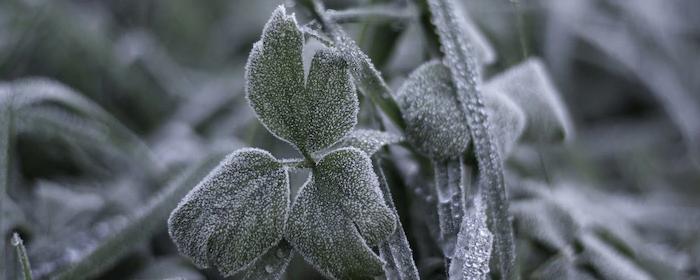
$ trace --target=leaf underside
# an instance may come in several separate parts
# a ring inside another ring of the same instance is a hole
[[[279,242],[282,236],[289,203],[289,180],[287,172],[279,162],[266,151],[255,149],[242,149],[233,153],[226,158],[183,199],[168,219],[169,233],[181,253],[190,257],[195,264],[201,268],[216,267],[226,276],[230,275],[253,262],[257,258]]]
[[[329,153],[320,160],[309,179],[301,189],[291,209],[287,225],[287,238],[294,248],[298,252],[322,274],[330,279],[369,279],[383,274],[383,261],[373,252],[369,246],[377,245],[393,233],[396,223],[396,218],[384,202],[378,186],[378,181],[368,157],[364,152],[354,148],[344,148]]]

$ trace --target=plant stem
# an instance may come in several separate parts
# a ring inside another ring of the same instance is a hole
[[[413,258],[412,252],[397,211],[385,176],[381,166],[381,159],[377,156],[372,157],[374,170],[379,179],[379,185],[385,201],[396,217],[397,223],[396,229],[388,239],[379,245],[380,254],[387,263],[387,279],[412,280],[419,279],[418,271]]]
[[[14,232],[12,237],[11,244],[15,247],[17,256],[19,261],[22,268],[23,279],[28,280],[32,280],[31,267],[28,258],[25,246],[24,247],[23,241],[20,237],[18,233]]]
[[[282,164],[286,167],[293,170],[300,169],[305,169],[312,168],[316,165],[311,161],[307,158],[304,159],[287,159],[281,160]]]

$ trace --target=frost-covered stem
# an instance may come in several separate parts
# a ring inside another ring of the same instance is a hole
[[[418,280],[419,276],[417,268],[414,261],[412,251],[407,239],[397,211],[385,176],[381,166],[381,159],[377,156],[372,157],[374,170],[379,180],[379,186],[385,201],[396,217],[397,224],[396,229],[389,238],[379,246],[380,255],[387,263],[385,269],[388,280]]]
[[[435,186],[438,199],[437,207],[440,229],[440,243],[444,254],[447,258],[451,258],[454,252],[454,247],[459,229],[464,210],[462,184],[462,161],[459,157],[458,159],[440,160],[434,160],[433,164],[435,176]]]
[[[388,22],[394,24],[398,22],[406,22],[412,20],[416,17],[415,9],[408,7],[396,7],[392,5],[374,5],[372,6],[355,8],[351,8],[344,10],[327,10],[326,13],[330,19],[338,23],[360,22],[362,21],[371,20],[377,22]]]
[[[223,157],[226,153],[216,152],[209,155],[204,159],[192,165],[173,180],[162,191],[149,201],[145,207],[133,213],[127,224],[114,232],[96,247],[85,254],[83,258],[60,273],[55,279],[86,279],[93,278],[101,272],[109,268],[118,260],[152,237],[153,233],[164,226],[167,217],[186,193],[204,177]]]
[[[519,275],[515,274],[515,258],[512,226],[508,217],[508,201],[506,197],[503,169],[503,163],[493,136],[489,127],[488,117],[478,84],[480,77],[477,69],[476,56],[472,46],[467,40],[460,29],[454,5],[450,0],[428,0],[433,23],[437,29],[442,51],[445,55],[444,63],[450,70],[457,92],[457,98],[467,119],[472,137],[479,170],[479,187],[486,195],[489,227],[494,231],[496,262],[502,279],[517,279]]]
[[[314,167],[314,163],[307,158],[303,159],[284,159],[281,161],[283,165],[287,168],[292,170],[303,169],[313,168]]]
[[[15,247],[18,260],[20,263],[22,269],[23,279],[28,280],[32,280],[31,268],[30,264],[24,244],[18,233],[14,232],[12,237],[11,244]]]

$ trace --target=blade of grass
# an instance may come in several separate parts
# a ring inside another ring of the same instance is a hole
[[[476,60],[471,44],[463,35],[457,25],[458,21],[454,8],[454,4],[449,0],[428,0],[429,7],[432,17],[432,21],[436,28],[443,53],[445,57],[444,62],[449,69],[458,92],[458,100],[467,119],[472,137],[480,174],[479,186],[481,190],[485,192],[489,217],[488,221],[494,234],[496,263],[502,279],[516,279],[514,246],[512,226],[508,217],[508,201],[506,196],[503,169],[503,163],[496,143],[490,131],[488,118],[481,93],[477,85],[480,81]]]
[[[156,231],[165,227],[165,221],[182,197],[206,175],[223,157],[226,153],[214,152],[199,162],[190,166],[172,181],[143,208],[133,213],[130,222],[114,233],[89,252],[80,260],[57,275],[56,279],[84,279],[93,278],[112,266],[120,259],[151,238]]]
[[[4,210],[7,191],[9,187],[10,181],[9,177],[11,160],[11,143],[13,131],[12,95],[8,92],[8,87],[0,85],[0,211]],[[3,242],[0,254],[0,266],[5,266],[5,242]],[[0,236],[5,236],[5,218],[0,216]],[[0,278],[5,279],[7,271],[6,269],[0,269]]]
[[[21,266],[22,270],[23,279],[28,280],[32,280],[31,267],[23,241],[20,237],[18,233],[14,232],[12,237],[11,244],[15,247],[17,256]]]
[[[379,246],[381,257],[387,262],[386,268],[387,279],[406,280],[415,280],[419,279],[418,271],[414,261],[412,252],[395,206],[393,200],[387,181],[381,166],[381,159],[377,156],[372,156],[374,170],[379,179],[379,185],[386,203],[397,218],[397,225],[396,229],[389,238]]]

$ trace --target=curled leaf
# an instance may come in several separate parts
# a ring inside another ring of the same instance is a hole
[[[338,145],[342,147],[346,147],[348,146],[356,148],[365,152],[368,156],[372,155],[384,146],[397,143],[404,139],[400,136],[389,132],[367,129],[355,129],[341,140]]]
[[[287,238],[295,249],[324,276],[333,279],[370,279],[375,276],[383,275],[383,262],[368,246],[376,245],[385,240],[393,233],[396,225],[396,217],[386,205],[379,189],[377,176],[373,171],[370,160],[364,152],[354,148],[343,148],[327,154],[319,161],[310,178],[301,189],[292,207],[287,226]]]
[[[406,123],[406,135],[407,139],[417,151],[432,158],[443,159],[459,157],[468,147],[470,139],[470,133],[466,118],[459,108],[449,70],[440,61],[431,61],[421,66],[411,74],[406,82],[402,85],[397,94],[397,100],[402,111],[403,117]]]
[[[525,114],[522,109],[511,100],[499,92],[487,92],[484,93],[484,103],[492,122],[490,129],[500,149],[500,153],[505,158],[510,152],[524,131],[527,123]]]
[[[261,40],[255,44],[250,54],[246,71],[246,93],[252,107],[261,121],[274,135],[293,144],[305,155],[327,147],[338,141],[353,128],[357,121],[358,102],[348,69],[347,63],[336,51],[329,49],[322,49],[316,52],[312,60],[308,76],[305,80],[302,58],[304,38],[293,16],[286,15],[284,7],[280,6],[274,12],[264,29]]]
[[[501,92],[520,106],[527,117],[528,121],[523,137],[527,140],[550,142],[564,141],[572,136],[573,131],[571,121],[567,111],[542,61],[535,58],[526,61],[496,76],[487,82],[485,86],[486,90]]]
[[[266,151],[255,149],[241,149],[228,156],[183,199],[168,219],[169,233],[181,253],[191,258],[196,265],[202,268],[214,266],[227,276],[250,264],[279,242],[282,236],[289,203],[289,180],[287,172],[279,162]]]

